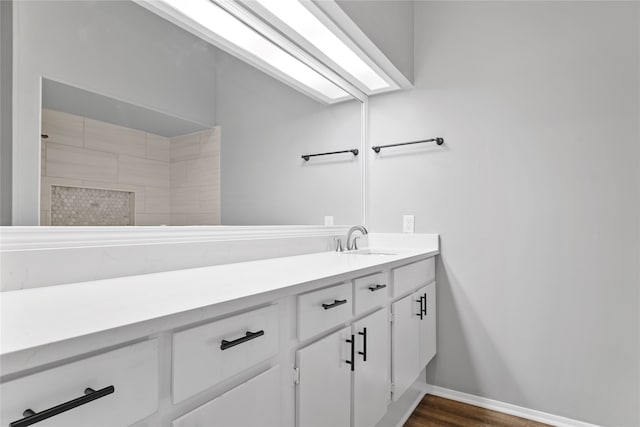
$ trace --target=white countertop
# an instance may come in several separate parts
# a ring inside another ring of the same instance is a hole
[[[0,293],[0,356],[5,356],[13,353],[171,315],[257,295],[262,295],[289,288],[294,295],[297,286],[321,280],[335,278],[384,265],[391,267],[408,261],[438,254],[437,235],[434,244],[416,248],[384,250],[396,255],[362,255],[328,252],[149,274]]]

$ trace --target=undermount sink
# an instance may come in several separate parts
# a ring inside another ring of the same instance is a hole
[[[369,248],[365,249],[354,250],[342,252],[342,254],[366,255],[376,255],[389,256],[398,255],[395,253],[393,253],[385,251],[373,249],[367,249]]]

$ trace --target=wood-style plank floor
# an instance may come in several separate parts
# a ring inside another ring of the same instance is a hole
[[[467,427],[471,426],[494,427],[540,427],[548,425],[467,404],[431,395],[426,395],[403,427]]]

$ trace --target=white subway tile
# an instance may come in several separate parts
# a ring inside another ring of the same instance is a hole
[[[210,213],[218,211],[219,191],[219,187],[211,185],[212,186],[178,187],[171,189],[171,213]]]
[[[170,159],[170,140],[171,139],[148,133],[146,135],[146,158],[156,160],[164,161],[168,162]]]
[[[170,213],[170,201],[171,193],[168,187],[163,188],[147,187],[145,193],[145,202],[144,213]]]
[[[83,117],[48,109],[42,109],[42,122],[41,133],[49,136],[44,141],[74,146],[83,147]]]
[[[145,132],[90,119],[85,119],[84,147],[114,153],[123,154],[140,157],[145,157],[146,153],[146,139]]]
[[[149,213],[137,213],[135,216],[135,226],[151,226],[170,225],[171,218],[169,213],[163,214]]]
[[[40,226],[50,226],[51,224],[50,218],[50,214],[48,210],[41,210],[40,213]]]
[[[171,214],[171,225],[177,226],[196,225],[219,225],[220,223],[219,215],[218,211],[213,213],[191,214]]]
[[[83,179],[103,181],[116,181],[118,169],[118,156],[112,153],[108,153],[80,148],[67,145],[48,142],[46,156],[46,168],[47,176],[52,177],[58,177],[76,179]]]
[[[149,187],[169,187],[170,183],[170,164],[167,162],[140,158],[124,155],[119,155],[119,170],[118,181],[119,183],[139,185]]]
[[[199,158],[201,154],[200,139],[200,132],[171,138],[171,142],[170,157],[172,162],[178,161],[191,160]]]
[[[189,160],[171,163],[171,184],[172,188],[181,187],[205,185],[216,185],[219,181],[219,156],[202,158],[194,160]]]
[[[220,127],[216,127],[212,129],[201,133],[201,157],[206,157],[219,156],[220,150]]]

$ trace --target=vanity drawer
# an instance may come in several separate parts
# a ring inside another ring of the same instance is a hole
[[[7,426],[12,422],[25,418],[23,412],[28,409],[38,413],[76,399],[83,397],[82,404],[59,414],[37,423],[38,426],[94,426],[98,427],[125,426],[140,420],[155,412],[158,407],[158,352],[157,339],[132,345],[20,378],[0,385],[1,403],[1,426]],[[90,401],[91,394],[84,394],[88,387],[103,396]]]
[[[352,316],[352,302],[353,296],[351,283],[349,282],[300,295],[298,297],[298,336],[300,340],[308,338],[332,327],[349,320]]]
[[[434,257],[428,259],[416,262],[405,266],[399,267],[393,270],[393,297],[399,296],[414,290],[418,287],[429,283],[435,279],[435,266]]]
[[[354,280],[354,290],[355,314],[359,314],[383,304],[387,301],[389,293],[388,280],[388,273],[379,273],[373,275],[362,277]]]
[[[175,333],[173,337],[173,402],[177,403],[259,363],[277,354],[279,347],[278,306],[273,305]]]
[[[281,404],[280,369],[275,367],[255,377],[173,421],[171,427],[209,426],[214,425],[228,427],[281,427]]]

